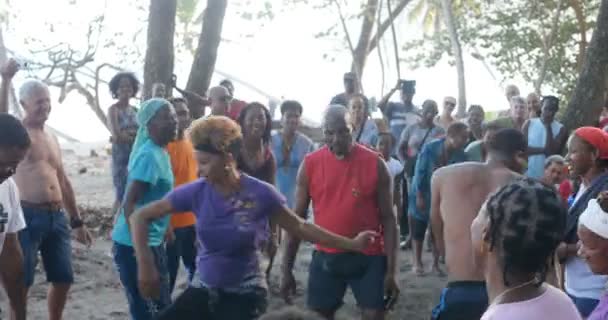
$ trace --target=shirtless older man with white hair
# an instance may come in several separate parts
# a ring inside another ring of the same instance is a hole
[[[499,187],[520,176],[518,173],[523,172],[527,143],[522,133],[515,129],[502,129],[490,138],[487,145],[486,163],[469,162],[443,167],[434,173],[432,181],[431,222],[432,231],[439,254],[445,257],[449,283],[442,293],[441,302],[433,311],[433,319],[449,320],[454,319],[479,319],[488,306],[488,299],[484,277],[483,267],[475,262],[470,229],[472,224],[487,196]]]
[[[47,279],[51,284],[47,298],[49,320],[61,320],[70,286],[73,282],[71,251],[70,228],[75,231],[77,240],[86,245],[91,245],[91,237],[84,225],[76,205],[74,193],[63,166],[58,140],[55,136],[45,131],[45,126],[51,107],[49,90],[45,84],[36,80],[28,80],[21,87],[19,93],[20,102],[26,112],[23,121],[31,140],[31,146],[24,159],[18,166],[14,177],[20,192],[20,196],[27,227],[18,234],[23,252],[24,260],[25,284],[27,289],[33,284],[38,252],[41,254]],[[65,215],[64,208],[70,216],[70,222]]]

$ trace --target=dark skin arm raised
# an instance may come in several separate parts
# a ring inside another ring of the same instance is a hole
[[[377,106],[381,111],[381,112],[385,113],[390,97],[399,89],[401,84],[400,81],[398,81],[396,86],[393,88],[378,102]]]
[[[23,256],[20,244],[16,233],[8,233],[6,236],[2,251],[0,255],[0,276],[4,285],[10,304],[12,310],[16,320],[26,320],[26,294],[23,266]]]

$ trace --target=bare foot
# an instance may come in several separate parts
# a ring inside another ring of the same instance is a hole
[[[425,275],[424,268],[422,265],[418,265],[420,266],[415,266],[412,271],[417,276],[423,276]]]
[[[445,277],[446,275],[444,271],[440,268],[438,264],[437,264],[433,266],[433,273],[439,277]]]

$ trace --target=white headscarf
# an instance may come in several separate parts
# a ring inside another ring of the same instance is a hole
[[[584,226],[591,231],[604,239],[608,239],[608,213],[603,211],[599,204],[597,199],[591,199],[589,202],[587,207],[584,211],[579,218],[579,224]]]

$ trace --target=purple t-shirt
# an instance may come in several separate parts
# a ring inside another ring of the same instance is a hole
[[[601,297],[598,305],[587,319],[588,320],[607,320],[608,318],[608,294],[606,294]]]
[[[274,187],[269,184],[244,174],[241,174],[241,190],[227,199],[203,178],[192,183],[181,186],[177,188],[167,196],[176,212],[192,211],[197,218],[196,225],[197,240],[199,244],[197,256],[197,269],[202,285],[212,288],[230,289],[234,288],[253,287],[264,284],[264,276],[260,266],[259,251],[269,238],[269,218],[276,210],[285,205],[285,199]]]

